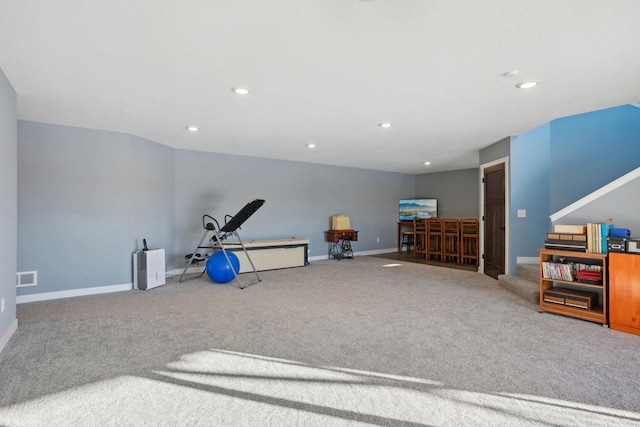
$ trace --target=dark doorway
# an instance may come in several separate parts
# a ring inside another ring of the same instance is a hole
[[[498,275],[505,273],[505,236],[506,232],[505,225],[505,163],[485,168],[483,177],[484,189],[484,272],[485,274],[497,279]]]

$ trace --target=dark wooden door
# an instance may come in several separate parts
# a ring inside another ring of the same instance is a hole
[[[484,174],[484,245],[484,272],[485,274],[497,279],[498,275],[505,273],[505,237],[506,233],[505,224],[505,163],[484,169]]]

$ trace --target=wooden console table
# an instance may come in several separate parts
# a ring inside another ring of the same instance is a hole
[[[353,258],[353,252],[351,244],[351,241],[358,241],[358,231],[349,229],[350,230],[330,230],[326,231],[326,239],[329,244],[329,259],[333,257],[334,259]]]

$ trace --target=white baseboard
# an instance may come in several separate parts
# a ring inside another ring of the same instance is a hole
[[[195,267],[189,267],[186,272],[186,274],[203,273],[205,269],[205,266],[197,266]],[[177,269],[171,270],[166,272],[166,277],[179,276],[183,274],[184,268],[179,268],[181,269]],[[315,261],[323,259],[327,259],[326,254],[325,256],[313,257],[309,257],[308,261]],[[263,270],[257,270],[260,272]],[[252,273],[254,271],[249,271]],[[296,268],[298,267],[293,267]],[[247,273],[249,272],[244,272]]]
[[[133,289],[133,283],[127,283],[125,284],[77,289],[62,291],[16,296],[16,304],[65,298],[81,296],[92,295],[115,292],[127,291]]]
[[[362,251],[354,252],[355,257],[356,256],[364,256],[373,255],[392,252],[397,252],[397,247],[392,248],[380,249],[366,251]]]
[[[205,268],[205,266],[196,266],[192,267],[189,267],[186,272],[186,274],[200,273],[204,272]],[[166,278],[170,277],[183,274],[184,268],[179,268],[181,269],[174,269],[166,272]]]
[[[385,253],[393,252],[398,251],[396,247],[392,248],[380,249],[365,251],[358,251],[353,253],[354,256],[363,256],[380,254]],[[328,254],[324,255],[309,257],[309,261],[325,260],[329,258]]]
[[[517,264],[537,264],[540,262],[540,258],[538,257],[517,257]]]
[[[18,319],[14,319],[14,320],[11,324],[7,332],[1,337],[0,338],[0,353],[1,353],[6,345],[9,341],[13,334],[17,331],[18,327]]]

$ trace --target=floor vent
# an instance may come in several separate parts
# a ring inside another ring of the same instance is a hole
[[[37,286],[37,271],[28,271],[26,272],[17,272],[17,287]]]

